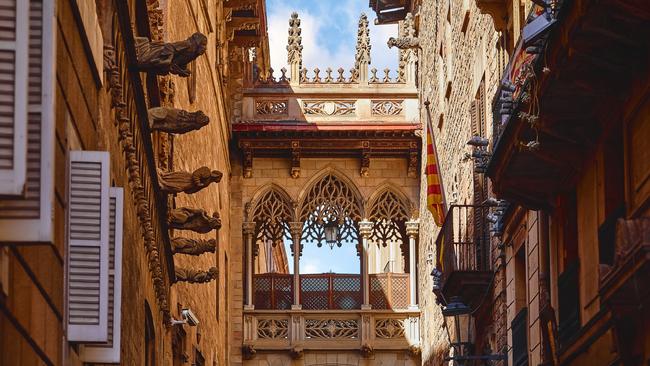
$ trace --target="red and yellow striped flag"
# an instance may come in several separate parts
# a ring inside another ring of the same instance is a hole
[[[427,113],[427,145],[426,166],[425,170],[427,178],[427,205],[429,210],[432,214],[435,222],[440,228],[444,222],[445,212],[445,199],[442,184],[442,180],[440,175],[437,154],[431,121],[430,114],[428,107],[428,103],[426,103]]]

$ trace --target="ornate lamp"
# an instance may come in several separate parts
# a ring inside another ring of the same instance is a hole
[[[448,305],[443,308],[442,312],[448,335],[450,344],[454,349],[454,358],[460,356],[460,358],[470,355],[474,337],[474,318],[470,307],[461,302],[460,297],[452,297]]]
[[[334,246],[338,242],[339,226],[336,220],[331,220],[324,224],[324,230],[325,240],[332,250]]]
[[[475,320],[471,308],[463,303],[459,297],[451,297],[450,302],[442,310],[442,312],[450,344],[454,349],[454,355],[445,359],[454,361],[456,365],[463,365],[463,361],[486,360],[505,360],[507,355],[501,354],[477,355],[472,355],[473,351],[475,334]]]

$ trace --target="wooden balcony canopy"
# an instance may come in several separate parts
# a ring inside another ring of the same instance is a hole
[[[494,182],[494,190],[503,198],[530,208],[550,208],[556,193],[570,189],[574,184],[585,160],[613,124],[621,122],[623,106],[633,91],[646,86],[650,49],[650,11],[645,0],[607,0],[601,1],[562,2],[554,25],[535,43],[524,45],[522,39],[503,77],[503,81],[494,99],[494,141],[493,154],[486,173]]]

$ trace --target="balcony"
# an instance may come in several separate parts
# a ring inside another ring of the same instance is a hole
[[[629,98],[640,75],[645,75],[650,55],[648,44],[650,30],[647,26],[647,5],[640,1],[627,2],[612,0],[604,1],[563,2],[555,17],[556,22],[536,39],[520,40],[502,77],[502,84],[494,99],[494,138],[493,153],[486,173],[492,180],[494,190],[500,197],[532,209],[552,208],[556,193],[571,190],[585,163],[605,133],[622,120],[615,116]],[[527,30],[539,17],[533,11],[522,34],[527,35]]]
[[[363,302],[362,281],[361,275],[349,274],[323,273],[325,274],[305,274],[299,275],[300,290],[298,299],[303,310],[360,310]],[[407,309],[410,303],[409,278],[409,273],[381,273],[369,275],[369,296],[372,309],[391,310]],[[293,296],[293,274],[283,274],[267,273],[253,275],[253,296],[255,309],[266,310],[286,310],[292,308]]]
[[[438,269],[442,274],[439,288],[434,291],[437,296],[448,299],[454,296],[460,296],[467,305],[476,306],[485,292],[490,281],[493,269],[490,248],[490,237],[486,218],[491,207],[484,205],[451,205],[436,241],[437,254],[439,258]]]
[[[361,351],[367,354],[374,351],[415,350],[419,343],[419,312],[382,310],[357,310],[353,311],[335,310],[324,312],[305,310],[274,311],[270,310],[244,310],[244,355],[251,355],[258,351],[288,351],[295,357],[299,357],[303,351],[316,350],[334,350],[341,351],[352,350]]]

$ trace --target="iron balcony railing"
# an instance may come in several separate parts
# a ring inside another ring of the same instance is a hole
[[[452,273],[459,271],[466,272],[485,272],[493,270],[490,249],[490,240],[488,222],[486,218],[491,207],[486,205],[451,205],[436,241],[438,260],[438,268],[441,272],[441,283],[444,284]]]

